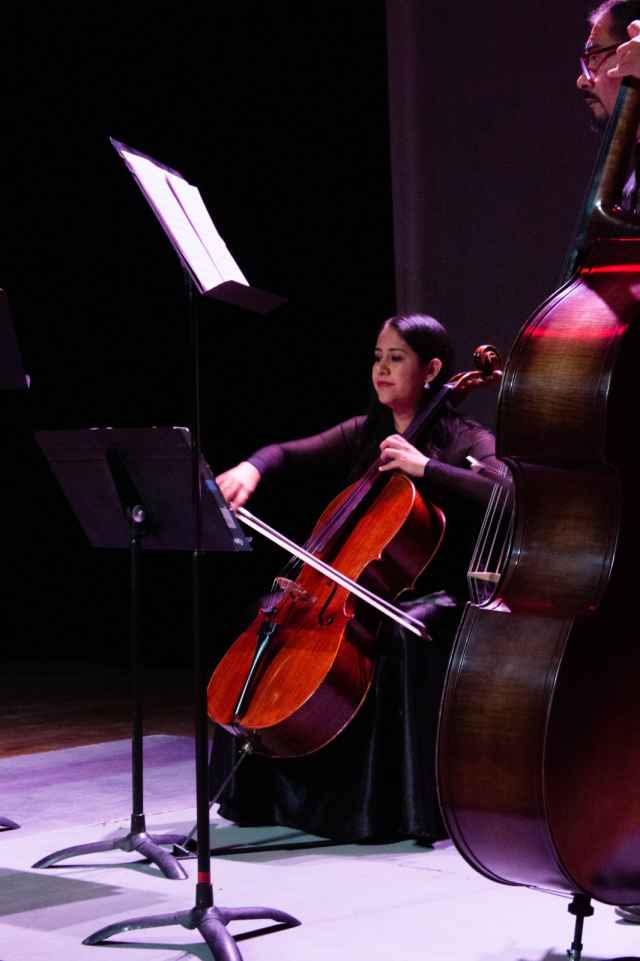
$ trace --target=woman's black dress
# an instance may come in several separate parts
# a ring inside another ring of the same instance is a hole
[[[466,571],[493,484],[469,468],[468,454],[489,467],[496,467],[494,436],[481,426],[448,409],[420,447],[431,457],[422,480],[413,479],[423,496],[441,507],[448,521],[444,541],[435,559],[421,578],[415,600],[403,604],[428,625],[431,641],[425,641],[388,622],[380,629],[379,650],[372,687],[356,717],[330,744],[308,757],[284,760],[250,756],[242,763],[220,798],[220,814],[241,824],[280,824],[337,840],[435,839],[445,837],[435,787],[435,743],[440,699],[452,642],[467,594]],[[346,483],[351,473],[360,474],[377,455],[379,441],[394,432],[391,414],[372,437],[365,417],[355,417],[319,435],[263,448],[248,458],[266,480],[300,483],[300,478],[329,464],[342,466]],[[229,772],[237,756],[238,740],[216,725],[214,732],[211,773],[213,797]]]

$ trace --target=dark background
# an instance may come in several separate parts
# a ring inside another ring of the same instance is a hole
[[[198,185],[214,220],[251,283],[286,296],[288,304],[268,318],[202,303],[203,448],[215,472],[230,466],[264,443],[312,433],[367,408],[371,348],[381,321],[396,309],[422,309],[446,322],[456,343],[459,369],[468,367],[474,345],[491,340],[506,352],[527,315],[555,287],[597,146],[574,85],[587,5],[544,0],[535,7],[487,1],[475,12],[469,4],[370,1],[366,6],[332,2],[217,3],[167,10],[137,2],[75,12],[34,4],[9,21],[4,128],[3,234],[0,282],[9,294],[24,360],[33,385],[29,393],[2,393],[3,648],[9,658],[83,658],[107,662],[127,660],[127,553],[91,549],[33,440],[34,429],[190,424],[188,327],[183,281],[178,261],[133,181],[107,140],[111,135],[173,166]],[[275,548],[259,543],[251,556],[208,555],[201,564],[205,588],[203,623],[212,662],[240,625],[251,598],[266,586],[281,560]],[[189,555],[148,555],[144,567],[145,658],[165,664],[189,661]],[[333,491],[313,478],[278,491],[261,489],[251,508],[290,534],[301,537]],[[497,399],[494,393],[466,404],[473,414],[492,426]]]

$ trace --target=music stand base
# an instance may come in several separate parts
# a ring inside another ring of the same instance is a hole
[[[164,850],[159,846],[165,844],[169,845],[178,844],[184,840],[184,835],[174,834],[150,834],[146,832],[144,815],[132,815],[130,832],[124,837],[65,848],[48,855],[31,866],[37,869],[48,868],[61,861],[75,856],[112,850],[121,850],[127,852],[137,851],[147,860],[157,865],[166,878],[176,880],[184,880],[188,876],[183,867],[170,852]]]
[[[211,907],[205,908],[195,907],[191,910],[176,913],[136,918],[106,926],[85,939],[82,943],[86,945],[95,945],[102,944],[114,935],[126,931],[177,925],[181,925],[190,930],[198,930],[211,951],[215,961],[242,961],[242,957],[234,939],[225,927],[230,921],[241,920],[268,919],[288,927],[294,927],[301,923],[297,918],[277,909],[261,907],[221,908]]]
[[[0,829],[8,830],[17,829],[21,826],[7,817],[0,817]]]

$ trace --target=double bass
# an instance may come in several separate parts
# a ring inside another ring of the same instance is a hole
[[[294,578],[292,570],[276,579],[276,591],[265,598],[255,620],[232,645],[213,672],[208,689],[209,718],[234,734],[245,738],[255,752],[274,757],[296,757],[313,753],[331,741],[353,718],[364,701],[372,681],[375,658],[375,641],[381,613],[398,618],[402,613],[390,603],[412,586],[438,549],[447,521],[438,506],[423,500],[409,476],[396,471],[390,478],[377,470],[382,462],[378,457],[361,479],[339,494],[322,513],[301,556],[307,560]],[[500,359],[494,347],[482,346],[475,351],[476,369],[456,375],[440,388],[403,434],[408,441],[416,443],[448,401],[457,402],[472,388],[498,381]],[[236,514],[241,520],[280,543],[284,541],[241,507]],[[424,626],[404,614],[401,621],[416,633],[424,633]]]
[[[638,626],[636,553],[640,516],[633,465],[640,329],[640,222],[618,207],[640,119],[640,90],[629,78],[623,84],[599,156],[564,284],[540,306],[519,333],[506,364],[498,404],[497,454],[511,470],[513,509],[508,526],[495,499],[468,576],[491,588],[466,607],[453,650],[441,708],[437,755],[437,778],[441,806],[452,840],[469,863],[490,880],[573,896],[571,910],[580,921],[592,911],[590,899],[623,906],[640,903],[640,648]],[[580,956],[579,926],[570,956]],[[503,542],[495,536],[496,523],[502,523]]]

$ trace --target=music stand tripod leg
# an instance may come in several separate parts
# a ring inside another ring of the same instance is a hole
[[[17,829],[21,826],[7,817],[0,817],[0,829],[8,830]]]
[[[301,924],[298,920],[285,912],[275,909],[252,907],[233,909],[217,908],[212,906],[208,908],[195,908],[177,913],[130,919],[125,922],[108,925],[83,940],[84,945],[95,945],[107,943],[112,936],[127,931],[176,925],[180,925],[189,930],[198,930],[216,961],[242,961],[242,957],[234,939],[226,929],[229,922],[235,920],[268,919],[283,927],[292,927]]]
[[[75,856],[112,850],[140,853],[144,858],[157,866],[166,878],[174,880],[183,880],[188,877],[187,872],[171,853],[162,849],[161,844],[179,844],[185,835],[175,834],[156,835],[147,832],[143,803],[143,725],[139,654],[139,608],[138,591],[140,548],[146,517],[145,509],[140,503],[129,506],[122,503],[129,520],[130,542],[130,636],[133,712],[132,739],[132,810],[129,833],[120,838],[64,848],[46,856],[33,864],[33,868],[48,868],[61,861]],[[122,484],[118,482],[117,471],[111,463],[115,484],[122,496]]]

